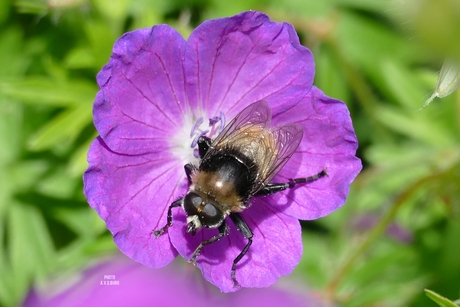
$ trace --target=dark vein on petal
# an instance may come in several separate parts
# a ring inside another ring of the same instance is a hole
[[[119,166],[111,164],[114,166],[115,170],[116,171],[120,169],[122,169],[132,167],[142,166],[154,162],[152,163],[162,164],[158,162],[166,161],[170,161],[172,159],[168,157],[160,159],[156,159],[154,160],[145,158],[145,161],[137,163],[126,165]]]
[[[199,110],[203,110],[203,99],[201,89],[202,91],[201,84],[201,73],[200,63],[199,50],[196,50],[197,68],[197,72],[196,70],[197,76],[197,84],[198,94],[197,92],[198,98],[198,108]]]
[[[118,111],[124,116],[128,118],[133,122],[138,123],[140,124],[157,130],[165,133],[169,132],[166,130],[162,130],[155,126],[149,125],[148,123],[140,121],[132,117],[123,111],[118,104],[110,104],[117,108]],[[119,126],[123,126],[128,124],[130,123],[125,123],[118,125]],[[111,116],[106,116],[109,117],[113,117]]]
[[[185,101],[185,105],[186,109],[185,112],[189,111],[188,110],[187,106],[190,106],[189,96],[187,90],[187,73],[185,67],[185,51],[187,47],[185,43],[181,53],[181,65],[183,80],[183,85],[182,83],[183,88],[183,92]],[[182,119],[185,119],[185,115],[184,118]]]
[[[270,211],[272,214],[272,215],[276,217],[280,223],[284,225],[284,229],[290,229],[290,227],[285,221],[285,220],[279,217],[278,214],[284,214],[281,212],[273,210],[270,205],[264,204],[266,210]],[[276,247],[278,251],[283,251],[285,255],[288,251],[285,249],[283,249],[279,248],[277,244],[272,244],[272,246]],[[289,238],[293,238],[290,236],[286,236],[285,239],[286,240]],[[291,244],[294,245],[295,241],[291,240]],[[291,218],[295,219],[294,217]]]
[[[251,55],[257,45],[262,39],[262,37],[259,37],[259,40],[253,44],[252,48],[249,50],[244,60],[241,64],[236,73],[233,79],[230,83],[224,96],[220,102],[219,105],[218,110],[222,108],[222,105],[228,95],[228,94],[233,86],[242,69],[245,65],[246,64],[249,57],[249,55]]]
[[[295,197],[294,196],[289,194],[290,193],[285,193],[284,196],[292,203],[296,204],[306,210],[308,208],[299,201],[296,201]],[[312,197],[313,191],[311,190],[323,192],[322,191],[324,190],[319,189],[315,189],[310,186],[305,186],[302,188],[305,188]],[[317,211],[318,212],[322,212],[321,208],[318,205],[314,204],[309,204],[312,205]],[[312,198],[314,198],[313,196]]]
[[[164,141],[167,139],[164,137],[119,137],[120,140],[125,140],[140,141],[144,141],[148,140],[153,141]]]
[[[182,116],[183,118],[184,114],[177,96],[176,92],[174,88],[171,80],[170,75],[163,62],[160,56],[156,53],[155,54],[162,66],[164,72],[167,78],[168,82],[169,85],[174,97],[175,102],[179,109]],[[150,88],[150,84],[149,82],[149,86]]]
[[[168,197],[167,202],[163,208],[163,209],[160,215],[158,216],[162,217],[169,208],[170,205],[173,201],[173,196],[177,193],[175,192],[179,189],[180,183],[183,179],[183,177],[179,177],[179,179],[174,186],[174,187]],[[160,224],[159,224],[161,219],[159,217],[157,221],[157,222],[153,229],[153,230],[158,229]],[[173,169],[177,167],[177,164],[176,164],[171,168]],[[163,187],[167,182],[166,180],[164,184],[160,187],[159,188]]]
[[[176,122],[174,121],[166,115],[161,108],[159,108],[157,104],[150,100],[150,98],[145,95],[143,91],[134,84],[132,80],[126,77],[123,72],[122,73],[125,78],[133,87],[135,89],[141,94],[143,98],[144,98],[153,106],[167,119],[175,126],[177,127]]]
[[[171,171],[174,168],[166,168],[166,170],[160,174],[159,174],[151,179],[150,181],[143,186],[135,193],[131,196],[130,196],[128,200],[126,200],[124,204],[120,205],[118,209],[113,213],[117,214],[124,209],[124,207],[130,203],[142,192],[146,189],[150,187],[154,181],[159,180],[157,179],[161,177],[165,174]],[[164,184],[162,186],[168,182],[164,180]]]
[[[208,101],[206,103],[206,107],[209,108],[208,103],[209,103],[209,99],[213,83],[214,77],[214,73],[217,59],[221,57],[221,53],[218,52],[223,48],[224,42],[221,40],[219,44],[216,48],[216,55],[213,60],[212,66],[210,83],[209,85],[207,97]],[[224,29],[227,36],[228,36],[227,29],[227,27]]]

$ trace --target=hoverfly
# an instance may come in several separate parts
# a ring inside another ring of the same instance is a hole
[[[248,241],[239,255],[234,259],[231,271],[231,278],[235,287],[239,286],[236,276],[236,266],[248,251],[252,243],[253,233],[239,213],[245,210],[250,205],[249,200],[253,197],[270,195],[295,186],[300,183],[311,182],[327,175],[325,170],[309,177],[293,179],[286,183],[269,183],[272,179],[282,168],[299,146],[303,136],[303,129],[301,125],[293,123],[274,127],[270,127],[271,119],[271,110],[265,101],[258,101],[243,109],[223,130],[214,140],[202,135],[198,141],[198,149],[201,160],[199,166],[188,164],[184,166],[189,185],[189,189],[185,196],[174,202],[169,206],[166,225],[162,228],[154,231],[155,236],[160,237],[172,223],[172,209],[181,206],[187,215],[187,232],[193,235],[201,228],[218,228],[219,234],[201,242],[194,252],[189,262],[196,264],[196,260],[204,246],[217,241],[229,233],[229,228],[225,219],[229,216],[237,228]]]

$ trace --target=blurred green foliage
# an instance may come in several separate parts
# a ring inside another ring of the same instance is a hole
[[[304,223],[304,257],[292,277],[340,306],[435,306],[424,294],[423,289],[429,288],[447,297],[458,298],[460,287],[460,98],[458,91],[441,100],[437,99],[426,109],[418,110],[436,87],[437,74],[445,57],[457,57],[460,53],[460,2],[456,0],[285,0],[235,0],[231,1],[209,0],[91,0],[5,0],[0,3],[0,263],[0,305],[9,306],[19,305],[32,285],[39,287],[51,278],[79,270],[99,256],[117,250],[104,224],[88,206],[83,196],[81,176],[86,167],[86,151],[96,133],[92,125],[91,108],[97,89],[94,76],[108,60],[115,40],[128,30],[167,22],[187,37],[194,27],[205,19],[227,16],[251,9],[267,12],[274,20],[290,22],[295,26],[303,42],[315,55],[317,70],[315,84],[329,95],[347,101],[360,143],[358,155],[363,159],[365,168],[354,183],[346,205],[335,213],[319,221]],[[389,232],[392,225],[400,232]]]

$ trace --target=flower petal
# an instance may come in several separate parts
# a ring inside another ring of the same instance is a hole
[[[258,100],[265,99],[271,106],[282,104],[288,107],[303,98],[312,85],[314,74],[314,64],[311,52],[300,44],[298,37],[294,29],[290,24],[271,22],[267,16],[258,12],[250,11],[231,17],[206,21],[196,28],[188,39],[185,57],[187,77],[187,88],[189,100],[193,107],[207,111],[210,116],[217,115],[219,111],[225,112],[227,118],[231,118],[246,106]]]
[[[103,140],[113,151],[125,154],[141,154],[157,150],[156,146],[151,146],[159,142],[167,143],[172,130],[176,131],[182,124],[182,118],[186,112],[185,79],[183,65],[183,52],[185,41],[178,32],[166,25],[159,25],[152,28],[133,31],[125,34],[115,43],[110,61],[97,76],[97,81],[101,89],[98,93],[93,107],[94,121],[95,125]]]
[[[279,277],[290,274],[295,266],[299,263],[303,251],[300,225],[297,219],[288,216],[276,210],[262,198],[255,200],[253,205],[240,214],[253,232],[253,243],[246,254],[237,265],[236,278],[242,287],[266,287],[276,282]],[[232,292],[239,289],[234,287],[231,278],[231,270],[234,260],[244,248],[248,241],[236,228],[231,220],[227,218],[230,229],[229,235],[218,241],[204,247],[197,260],[197,265],[202,271],[204,277],[224,292]],[[181,255],[186,259],[190,259],[197,246],[202,242],[218,234],[217,229],[202,229],[194,237],[186,233],[185,213],[179,209],[174,215],[174,223],[169,232],[171,241]]]
[[[273,180],[277,182],[286,182],[291,178],[306,177],[314,175],[325,169],[328,175],[313,182],[270,196],[270,201],[283,209],[285,213],[300,219],[316,219],[332,212],[344,204],[348,193],[350,185],[362,168],[361,161],[355,156],[358,145],[356,136],[354,132],[349,112],[345,104],[338,100],[327,97],[315,86],[300,103],[288,110],[273,109],[273,125],[277,125],[290,122],[300,123],[304,129],[303,139],[298,149],[285,166]]]
[[[84,191],[89,203],[106,223],[107,227],[113,235],[116,244],[123,253],[135,260],[147,266],[155,268],[165,266],[175,258],[177,253],[171,244],[167,235],[160,236],[157,240],[151,231],[161,228],[166,222],[167,209],[170,204],[186,191],[187,183],[182,173],[177,170],[181,168],[170,156],[167,152],[141,155],[121,155],[110,150],[100,137],[94,141],[89,150],[88,157],[89,167],[84,176]]]

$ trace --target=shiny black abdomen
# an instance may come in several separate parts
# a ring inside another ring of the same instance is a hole
[[[234,185],[237,195],[241,197],[243,200],[247,200],[251,196],[250,194],[254,186],[257,175],[257,168],[256,164],[238,151],[225,148],[217,150],[203,159],[198,170],[215,174],[225,183],[230,183]]]

